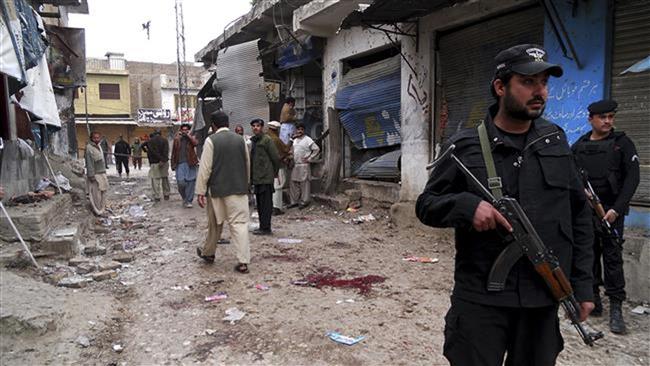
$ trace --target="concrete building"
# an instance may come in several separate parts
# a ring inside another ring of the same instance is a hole
[[[344,188],[354,184],[365,196],[394,203],[392,213],[414,223],[413,204],[429,177],[425,165],[434,159],[442,144],[457,130],[476,126],[485,115],[487,108],[493,101],[488,86],[495,69],[493,58],[498,51],[519,43],[535,43],[543,45],[552,60],[563,65],[565,76],[550,81],[549,102],[544,115],[565,129],[571,143],[589,129],[586,106],[596,100],[611,96],[620,102],[616,125],[636,142],[642,169],[642,181],[636,193],[627,223],[630,228],[628,242],[636,256],[625,258],[635,269],[648,268],[648,231],[650,227],[650,176],[649,123],[650,70],[641,66],[650,51],[650,44],[637,39],[650,37],[650,8],[645,0],[629,0],[613,2],[605,0],[573,4],[547,1],[503,0],[460,1],[396,0],[357,1],[317,0],[294,5],[290,35],[272,14],[279,2],[269,0],[258,3],[249,13],[235,22],[196,55],[196,60],[210,65],[219,59],[224,49],[257,39],[264,66],[264,80],[280,80],[283,91],[293,93],[296,83],[272,74],[282,62],[281,51],[290,47],[291,40],[306,40],[323,45],[314,58],[320,65],[322,100],[322,128],[330,132],[324,142],[324,186]],[[379,154],[397,150],[401,153],[399,183],[354,180],[355,167]],[[650,279],[647,274],[628,278],[642,291],[635,294],[647,300]],[[278,52],[269,60],[269,41]],[[299,69],[290,64],[289,74]],[[226,90],[222,97],[226,109]]]
[[[44,157],[67,159],[76,155],[75,125],[73,101],[74,90],[85,83],[85,48],[84,29],[67,27],[69,13],[88,13],[87,0],[73,2],[47,1],[22,2],[19,6],[6,7],[7,15],[12,20],[8,25],[3,23],[2,27],[13,27],[11,31],[3,30],[1,43],[3,47],[0,69],[1,85],[0,100],[3,104],[0,115],[0,136],[3,142],[0,152],[0,184],[6,191],[5,199],[31,191],[42,177],[51,176]],[[29,43],[31,47],[15,48],[14,34],[21,34],[21,44]],[[20,89],[23,96],[19,102],[13,98]],[[47,32],[40,33],[38,23],[42,22]]]

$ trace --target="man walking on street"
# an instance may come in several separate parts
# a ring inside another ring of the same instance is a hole
[[[248,273],[248,266],[250,262],[250,249],[248,232],[249,212],[247,195],[249,183],[249,155],[244,141],[241,137],[228,129],[228,115],[221,111],[216,111],[211,116],[211,122],[216,132],[206,139],[202,153],[196,185],[199,206],[203,208],[209,205],[208,214],[214,216],[208,218],[208,224],[215,227],[208,227],[208,234],[203,248],[197,248],[197,255],[207,262],[213,262],[215,258],[216,245],[220,237],[224,222],[228,223],[237,258],[239,263],[235,268],[237,272]]]
[[[280,165],[277,176],[274,180],[273,207],[273,215],[279,215],[283,214],[284,205],[283,204],[283,190],[286,184],[287,178],[287,165],[290,159],[291,147],[283,143],[279,137],[280,123],[276,121],[272,121],[268,123],[268,134],[275,145],[279,155]]]
[[[296,125],[295,137],[292,146],[293,152],[294,166],[291,173],[290,188],[290,193],[291,203],[288,207],[290,208],[298,206],[302,209],[308,206],[310,202],[310,182],[311,170],[310,163],[318,156],[320,149],[318,146],[309,136],[305,135],[305,127],[301,122]]]
[[[122,135],[120,135],[118,140],[115,144],[115,154],[116,168],[119,176],[121,177],[123,166],[126,173],[126,177],[129,178],[129,158],[131,155],[131,149],[128,143],[124,140]]]
[[[618,104],[613,100],[602,100],[588,105],[589,119],[592,129],[576,141],[572,147],[579,168],[583,169],[596,194],[600,200],[606,213],[604,218],[618,234],[622,241],[625,215],[629,213],[629,204],[640,181],[640,173],[639,160],[634,143],[621,131],[614,131],[614,122]],[[626,297],[623,267],[622,246],[618,243],[603,230],[601,220],[597,218],[595,227],[594,256],[594,290],[595,306],[592,316],[601,316],[603,311],[599,287],[604,284],[605,294],[610,300],[610,330],[617,334],[626,334],[626,328],[622,311],[622,303]]]
[[[104,157],[104,153],[100,145],[101,138],[99,132],[92,132],[88,143],[86,147],[84,156],[85,160],[88,193],[92,208],[97,215],[103,214],[105,206],[105,196],[109,185],[106,173],[106,167]]]
[[[517,200],[546,246],[557,256],[561,269],[568,277],[579,305],[580,321],[584,320],[594,307],[592,285],[593,237],[591,216],[564,131],[556,125],[542,118],[548,95],[547,83],[550,76],[560,77],[563,72],[560,66],[549,63],[541,46],[528,44],[511,47],[496,55],[496,71],[490,89],[497,102],[490,107],[481,127],[464,129],[452,136],[446,144],[455,144],[454,153],[485,186],[490,188],[495,196],[507,196]],[[497,257],[508,244],[499,232],[509,231],[513,228],[503,215],[492,206],[452,159],[446,159],[436,167],[416,204],[416,214],[423,224],[435,227],[454,227],[456,244],[454,284],[450,308],[445,318],[443,354],[454,365],[502,365],[506,355],[505,365],[554,365],[563,345],[558,316],[558,304],[528,259],[519,259],[509,271],[502,290],[488,290],[489,273]]]
[[[260,227],[252,233],[255,235],[272,235],[271,224],[271,218],[273,206],[273,183],[280,166],[279,156],[275,145],[269,136],[263,132],[264,122],[262,119],[255,119],[251,121],[252,130],[254,134],[251,138],[252,143],[251,154],[251,183],[254,187],[259,218]]]
[[[131,145],[132,155],[133,168],[136,169],[141,170],[142,162],[142,145],[140,142],[140,140],[136,137],[133,144]]]
[[[194,194],[196,177],[197,177],[198,159],[194,148],[198,145],[198,140],[190,132],[191,125],[187,124],[182,124],[179,131],[174,139],[173,143],[171,163],[172,170],[176,172],[176,179],[179,192],[183,201],[184,208],[192,208],[192,203]]]
[[[160,201],[161,189],[162,186],[162,194],[165,200],[169,200],[170,190],[168,177],[169,165],[169,145],[166,139],[162,137],[160,131],[156,131],[147,143],[144,151],[147,153],[150,165],[150,169],[148,174],[151,181],[154,201]]]

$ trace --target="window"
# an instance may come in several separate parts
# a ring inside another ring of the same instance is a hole
[[[102,99],[115,99],[119,100],[120,98],[120,91],[119,84],[112,84],[100,83],[99,86],[99,98]]]

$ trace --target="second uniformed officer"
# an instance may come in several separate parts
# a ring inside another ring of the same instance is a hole
[[[606,213],[605,218],[622,238],[624,226],[624,217],[628,212],[630,202],[639,183],[640,176],[639,161],[634,144],[623,132],[614,130],[615,115],[618,104],[613,100],[601,100],[588,106],[591,131],[580,137],[572,147],[578,166],[584,170],[595,192],[600,199]],[[610,300],[610,329],[613,333],[624,334],[626,330],[621,307],[626,295],[623,268],[622,247],[603,231],[599,224],[595,229],[596,234],[594,245],[594,293],[596,306],[591,315],[598,316],[603,314],[599,286],[604,284],[605,294]]]

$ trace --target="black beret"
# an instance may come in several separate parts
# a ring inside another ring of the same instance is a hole
[[[522,75],[533,75],[547,70],[551,76],[558,77],[562,76],[563,72],[562,68],[556,64],[549,63],[546,52],[541,46],[533,44],[520,44],[499,52],[495,58],[497,66],[496,72],[499,73],[509,70]]]
[[[601,100],[593,103],[588,106],[588,110],[590,114],[601,114],[610,112],[614,111],[615,112],[618,105],[617,101],[612,100],[604,99],[606,100]]]

